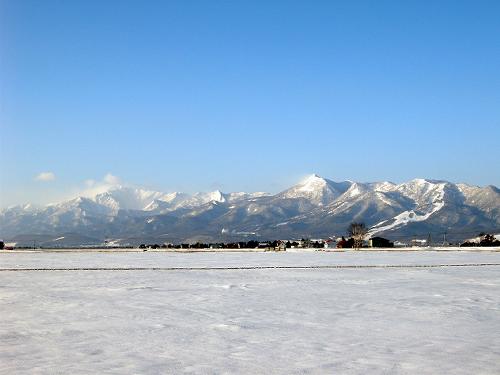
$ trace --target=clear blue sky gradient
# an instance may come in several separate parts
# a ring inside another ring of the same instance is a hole
[[[101,179],[108,171],[129,183],[165,190],[200,191],[279,191],[312,172],[337,180],[375,181],[388,180],[399,182],[418,177],[433,178],[482,185],[500,185],[500,1],[49,1],[4,0],[0,2],[0,127],[2,205],[31,201],[46,202],[82,185],[85,179]],[[50,182],[34,181],[34,176],[43,171],[52,171],[57,178]]]

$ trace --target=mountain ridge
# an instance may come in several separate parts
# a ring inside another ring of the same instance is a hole
[[[73,233],[73,243],[77,235],[102,241],[106,239],[118,239],[132,243],[148,239],[157,239],[166,242],[190,241],[201,237],[215,242],[241,239],[251,237],[263,239],[311,237],[326,237],[343,234],[351,221],[364,221],[369,228],[369,236],[381,235],[396,237],[417,235],[422,236],[426,233],[458,232],[457,238],[470,238],[473,231],[492,231],[500,228],[500,190],[492,185],[481,187],[461,183],[457,184],[442,180],[416,179],[397,184],[388,181],[363,183],[351,181],[336,182],[313,174],[295,185],[276,194],[239,192],[235,193],[225,193],[218,190],[206,193],[187,194],[178,192],[168,193],[124,186],[114,186],[103,192],[87,197],[81,196],[61,202],[40,207],[29,205],[10,207],[0,211],[0,237],[8,239],[21,235],[42,235],[53,236],[59,246],[64,243],[64,234]]]

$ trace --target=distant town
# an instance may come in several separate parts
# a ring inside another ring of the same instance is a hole
[[[444,243],[431,243],[426,240],[413,240],[408,243],[398,241],[394,241],[381,237],[374,237],[363,241],[361,246],[356,246],[356,240],[354,236],[323,239],[277,240],[260,242],[256,240],[224,243],[203,243],[199,242],[192,244],[185,243],[183,244],[140,244],[139,249],[244,249],[260,249],[274,251],[285,251],[288,249],[326,249],[381,248],[431,247],[434,246],[451,246],[456,245],[460,247],[491,247],[500,246],[500,241],[494,235],[481,233],[477,240],[467,241],[458,244]]]
[[[377,236],[367,239],[362,238],[358,235],[332,237],[325,239],[284,239],[264,241],[251,240],[247,241],[207,243],[202,242],[190,243],[142,243],[138,245],[118,245],[113,241],[105,241],[100,245],[64,246],[57,247],[53,246],[47,247],[37,244],[35,240],[32,246],[18,246],[14,243],[10,243],[0,240],[0,250],[31,249],[97,249],[101,248],[114,249],[141,249],[145,251],[152,249],[188,250],[245,249],[259,249],[265,251],[285,251],[289,249],[314,249],[321,250],[350,249],[373,249],[396,248],[420,248],[443,247],[500,247],[499,235],[481,233],[476,237],[457,244],[444,241],[438,242],[433,242],[430,236],[426,239],[413,239],[407,242],[389,239]]]

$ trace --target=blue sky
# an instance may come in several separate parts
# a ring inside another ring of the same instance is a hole
[[[492,184],[500,186],[500,21],[500,1],[51,1],[0,1],[0,182],[2,206],[29,201],[42,202],[56,200],[84,188],[87,180],[101,181],[108,172],[126,183],[169,191],[280,191],[311,172],[336,180],[376,181],[385,180],[399,182],[418,177],[433,178],[481,185]]]

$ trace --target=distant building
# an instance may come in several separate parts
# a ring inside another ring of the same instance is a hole
[[[6,250],[14,250],[16,247],[17,243],[15,242],[6,242],[8,243],[4,243],[4,245],[3,249]]]
[[[324,241],[324,248],[327,249],[336,248],[337,243],[336,240],[332,239],[327,239],[329,240]]]
[[[337,240],[336,245],[337,248],[353,248],[354,244],[354,239],[350,238],[347,240],[342,236],[340,240]]]
[[[395,241],[394,243],[394,247],[401,248],[408,247],[408,244],[404,242],[399,241]]]
[[[392,248],[394,247],[394,243],[387,239],[380,237],[374,237],[370,239],[369,238],[368,245],[369,247],[376,248]]]
[[[418,239],[414,238],[411,242],[411,247],[423,247],[427,246],[427,239]]]
[[[276,245],[275,250],[280,251],[286,251],[286,247],[287,241],[283,240],[279,240],[277,246]]]

